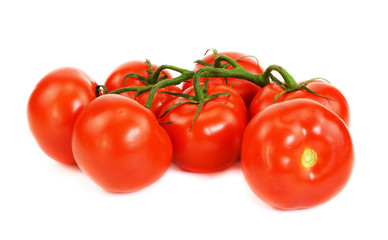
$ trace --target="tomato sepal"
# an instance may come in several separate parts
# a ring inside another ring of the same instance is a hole
[[[169,112],[175,108],[181,106],[181,105],[190,103],[193,104],[197,104],[198,106],[194,115],[190,130],[191,131],[198,116],[204,104],[209,101],[220,96],[224,95],[228,97],[230,97],[230,91],[231,87],[229,88],[229,92],[222,92],[209,95],[208,96],[207,90],[209,82],[207,78],[200,91],[203,95],[199,96],[197,95],[197,91],[195,91],[196,95],[193,95],[182,93],[162,92],[164,93],[179,97],[181,97],[185,99],[187,99],[187,101],[177,103],[168,108],[159,118],[163,117]],[[197,87],[200,89],[199,85]]]

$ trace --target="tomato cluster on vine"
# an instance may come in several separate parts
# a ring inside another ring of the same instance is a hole
[[[313,207],[329,200],[339,193],[349,180],[354,162],[354,151],[349,131],[350,113],[348,104],[342,93],[326,80],[317,78],[297,83],[285,69],[277,65],[270,65],[264,71],[255,57],[235,52],[219,53],[215,49],[212,53],[197,61],[192,71],[170,65],[155,66],[149,61],[132,61],[122,64],[112,72],[103,85],[99,85],[80,69],[72,68],[62,68],[52,71],[40,80],[30,97],[27,108],[28,122],[32,133],[41,149],[51,158],[64,164],[75,164],[101,187],[110,192],[132,192],[147,187],[162,177],[172,163],[187,171],[201,173],[218,171],[228,167],[237,161],[241,161],[241,168],[248,185],[258,197],[275,208],[287,210]],[[275,72],[282,77],[283,81],[278,80],[271,72]],[[179,73],[178,77],[173,78],[170,70]]]

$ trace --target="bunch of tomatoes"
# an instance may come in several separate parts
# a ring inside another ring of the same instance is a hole
[[[298,83],[281,66],[271,65],[264,71],[254,57],[235,52],[219,53],[215,49],[212,54],[208,54],[201,60],[196,60],[193,71],[169,65],[155,66],[149,61],[131,61],[123,64],[114,70],[103,85],[99,85],[81,70],[74,68],[61,68],[48,73],[37,85],[29,99],[27,113],[30,129],[41,149],[52,159],[65,164],[75,164],[101,187],[111,192],[133,192],[149,186],[163,176],[172,162],[184,170],[201,173],[219,171],[239,161],[247,183],[258,197],[275,208],[287,210],[313,207],[331,199],[343,189],[351,175],[354,161],[353,145],[349,131],[350,116],[347,101],[338,89],[323,79],[313,79]],[[177,71],[180,76],[173,78],[170,71]],[[282,77],[283,81],[274,76],[274,71]]]

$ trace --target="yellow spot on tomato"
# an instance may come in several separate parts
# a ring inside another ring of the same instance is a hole
[[[307,148],[306,148],[303,153],[301,157],[301,162],[304,167],[309,168],[315,165],[317,161],[317,154],[313,149]]]

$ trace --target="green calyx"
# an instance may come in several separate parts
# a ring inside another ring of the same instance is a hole
[[[168,78],[167,74],[166,73],[162,71],[155,74],[156,69],[152,67],[150,60],[146,59],[146,63],[148,67],[147,74],[148,72],[148,78],[146,77],[144,77],[136,73],[132,73],[128,74],[124,77],[124,85],[126,88],[127,84],[126,82],[128,77],[134,77],[136,78],[143,83],[148,86],[149,85],[153,85],[160,81],[162,81]],[[163,76],[160,76],[161,73],[163,73]]]
[[[168,108],[160,117],[161,118],[165,116],[168,113],[175,108],[184,104],[197,104],[198,106],[194,115],[194,117],[191,125],[190,130],[191,131],[197,118],[205,103],[220,96],[224,95],[230,97],[230,91],[228,92],[222,92],[214,94],[208,95],[207,90],[209,81],[208,77],[204,83],[202,89],[200,89],[200,95],[199,92],[195,91],[195,95],[191,95],[182,93],[180,93],[162,92],[175,96],[185,98],[187,101],[180,102]],[[169,122],[168,124],[169,124],[173,122]]]
[[[268,78],[272,80],[271,81],[280,86],[285,90],[278,94],[274,97],[274,102],[276,102],[280,96],[284,95],[284,94],[300,90],[304,90],[309,93],[322,97],[323,97],[329,100],[334,100],[334,99],[324,96],[318,93],[307,87],[307,84],[313,81],[318,80],[323,80],[329,83],[330,82],[325,79],[321,78],[316,78],[305,81],[302,82],[298,84],[290,74],[283,68],[277,65],[272,65],[268,67],[264,73],[264,78]],[[284,79],[284,83],[279,80],[270,72],[275,71],[279,73],[282,77]]]

